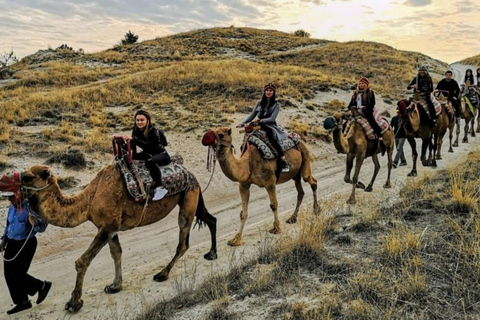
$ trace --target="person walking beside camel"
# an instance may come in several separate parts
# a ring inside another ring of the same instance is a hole
[[[391,119],[391,125],[394,130],[395,143],[396,149],[396,153],[395,157],[393,161],[392,167],[395,168],[399,165],[402,166],[406,166],[407,162],[405,157],[403,147],[404,149],[404,144],[406,140],[406,134],[405,129],[399,118],[399,110],[398,106],[396,110],[397,114]],[[400,160],[400,165],[399,163]]]
[[[28,297],[38,294],[36,302],[38,304],[42,303],[47,296],[52,286],[52,282],[40,280],[28,274],[28,271],[36,251],[37,245],[36,232],[43,232],[48,225],[34,213],[30,209],[26,201],[22,201],[15,197],[15,192],[2,192],[1,197],[7,197],[11,204],[8,210],[6,225],[4,233],[1,239],[0,250],[3,254],[5,280],[15,307],[6,312],[10,315],[29,309],[33,306]]]

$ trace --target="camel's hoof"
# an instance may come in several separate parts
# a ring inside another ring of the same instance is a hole
[[[441,156],[437,156],[436,159],[437,160],[442,160],[442,157]]]
[[[476,131],[478,133],[480,133],[480,128],[477,128]]]
[[[454,152],[452,148],[451,147],[448,151],[449,153],[453,153]]]
[[[313,208],[313,212],[316,216],[317,215],[320,213],[320,208],[318,204],[315,204]]]
[[[373,186],[369,185],[366,189],[365,187],[365,192],[369,192],[373,191]]]
[[[157,274],[153,277],[153,280],[157,282],[163,282],[167,280],[168,278],[168,274],[165,274],[163,271]]]
[[[416,177],[417,176],[417,172],[416,171],[412,171],[406,176],[412,177]]]
[[[344,178],[344,182],[347,183],[351,184],[352,182],[350,178]]]
[[[462,142],[464,143],[468,143],[468,139],[463,139]]]
[[[385,183],[384,188],[388,188],[387,189],[391,188],[391,184],[392,183],[389,182]]]
[[[295,224],[297,221],[297,217],[292,215],[289,219],[286,220],[286,223],[289,224]]]
[[[80,299],[75,303],[71,300],[65,304],[65,310],[71,313],[73,313],[79,311],[83,306],[83,301],[84,300]]]
[[[214,260],[218,258],[217,254],[215,250],[210,250],[206,255],[205,253],[204,258],[207,260]]]
[[[281,229],[279,228],[273,227],[275,228],[273,228],[269,230],[269,233],[274,234],[279,234],[281,233]]]
[[[361,182],[357,182],[356,187],[357,188],[361,189],[365,189],[365,185]]]
[[[228,245],[233,247],[242,245],[242,241],[236,238],[232,238],[234,239],[228,241],[227,243]]]
[[[113,285],[109,285],[104,288],[104,292],[108,294],[114,294],[119,292],[122,291],[122,287],[120,286],[118,286],[118,287],[112,284]]]
[[[455,142],[453,145],[453,147],[458,147],[459,146],[458,142]]]
[[[352,204],[352,205],[356,204],[356,200],[354,199],[350,199],[352,198],[348,199],[346,203],[348,204]]]

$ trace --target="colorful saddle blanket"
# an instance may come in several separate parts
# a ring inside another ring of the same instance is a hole
[[[431,96],[431,100],[434,106],[437,117],[440,114],[442,109],[441,104],[432,94]],[[418,102],[424,109],[429,118],[431,118],[427,102],[423,99],[422,99],[418,101]]]
[[[133,160],[132,165],[129,165],[124,158],[116,158],[115,161],[119,167],[126,183],[127,190],[136,201],[144,201],[147,197],[151,197],[153,194],[153,188],[154,182],[147,167],[145,165],[145,161],[139,160]],[[162,187],[168,191],[166,198],[167,197],[177,194],[183,191],[187,191],[199,187],[199,183],[193,174],[183,167],[183,159],[180,155],[171,156],[171,163],[164,166],[160,166],[162,181]],[[137,182],[139,178],[143,184],[142,189],[138,182]]]
[[[243,141],[241,149],[243,151],[245,150],[246,142],[248,142],[255,146],[260,152],[263,158],[269,160],[277,158],[277,153],[269,141],[266,134],[263,130],[257,130],[250,134],[246,134]],[[289,133],[286,139],[279,141],[281,147],[284,152],[292,148],[297,146],[302,137],[296,133]]]
[[[359,123],[362,127],[364,132],[367,139],[372,140],[376,139],[374,131],[367,119],[361,116],[356,117],[351,117],[347,122],[343,130],[344,135],[348,135],[347,134],[354,122]],[[382,134],[388,130],[389,126],[389,122],[384,118],[381,115],[377,108],[374,108],[373,114],[375,119],[377,123],[380,127],[382,131]]]

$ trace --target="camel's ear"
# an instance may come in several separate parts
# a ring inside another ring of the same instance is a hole
[[[49,169],[44,169],[46,170],[43,170],[40,174],[41,179],[44,180],[45,180],[50,177],[51,173]]]
[[[229,136],[230,135],[231,137],[232,133],[232,129],[230,127],[227,132]]]

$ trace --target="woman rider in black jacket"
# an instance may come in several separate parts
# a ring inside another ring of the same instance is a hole
[[[171,160],[169,155],[165,148],[168,144],[166,137],[162,130],[156,128],[151,122],[151,116],[146,110],[138,110],[135,114],[135,123],[130,141],[132,150],[133,159],[138,160],[145,160],[146,165],[154,181],[156,187],[154,197],[151,199],[154,201],[159,200],[167,194],[167,190],[161,187],[161,174],[159,166],[163,166],[169,164]],[[137,152],[137,147],[142,148],[141,152]]]

